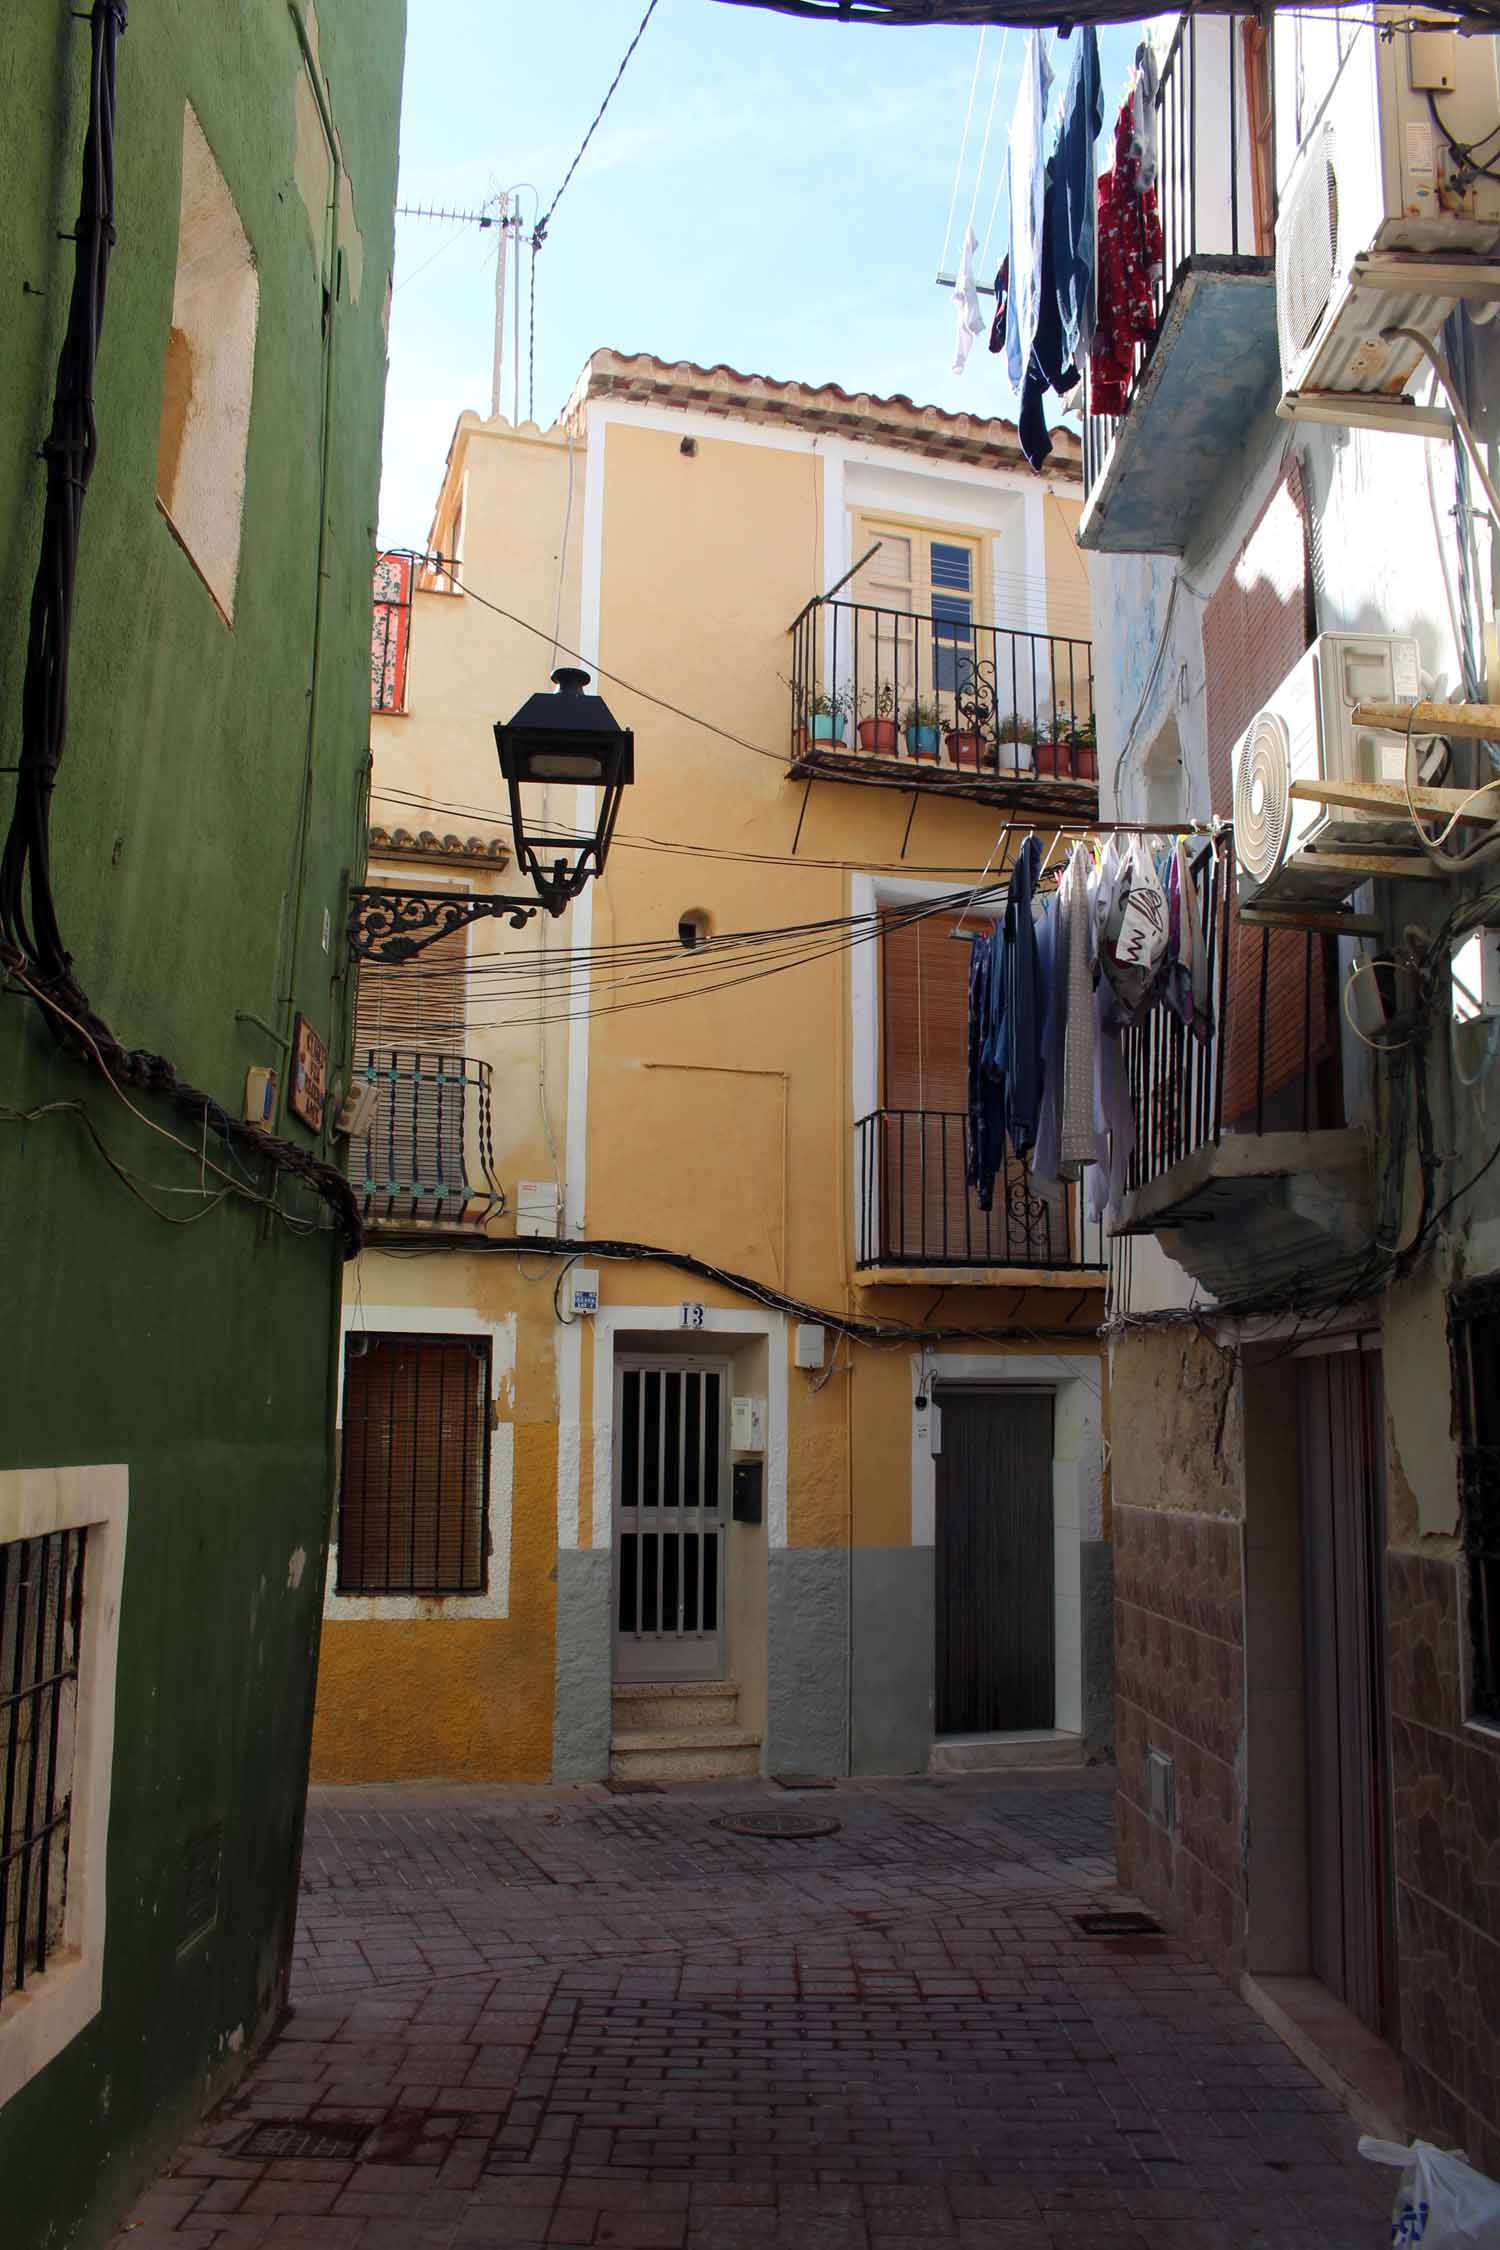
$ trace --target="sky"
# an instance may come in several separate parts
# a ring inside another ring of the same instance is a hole
[[[971,212],[990,281],[1005,247],[1004,154],[1024,34],[988,29],[977,75],[978,31],[809,22],[719,0],[661,0],[555,217],[536,263],[534,415],[546,427],[563,407],[590,353],[600,346],[913,400],[981,414],[1014,416],[1015,399],[981,338],[962,376],[953,374],[954,314],[950,292],[935,285],[951,205],[954,213],[943,271],[951,275]],[[469,210],[518,182],[526,221],[551,203],[640,20],[646,0],[409,0],[398,203]],[[454,424],[464,407],[489,412],[494,325],[495,230],[398,217],[381,510],[382,544],[423,544]],[[1100,35],[1108,137],[1137,37],[1118,25]],[[528,298],[523,304],[521,414],[529,413]],[[1072,42],[1053,39],[1059,96]],[[957,167],[972,88],[973,104],[962,170]],[[506,364],[504,412],[510,413],[513,368]]]

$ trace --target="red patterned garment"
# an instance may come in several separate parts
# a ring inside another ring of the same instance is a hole
[[[1156,191],[1139,185],[1139,155],[1133,140],[1133,101],[1128,97],[1119,111],[1115,132],[1115,164],[1098,182],[1097,317],[1089,370],[1089,411],[1098,416],[1120,416],[1125,410],[1133,374],[1136,345],[1151,341],[1156,323],[1154,289],[1161,276],[1163,249]]]

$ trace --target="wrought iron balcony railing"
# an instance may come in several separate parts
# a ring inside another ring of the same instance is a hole
[[[1213,1035],[1206,1043],[1193,1035],[1177,1014],[1158,1001],[1143,1020],[1125,1032],[1123,1040],[1137,1142],[1126,1178],[1132,1192],[1160,1178],[1203,1147],[1216,1146],[1226,1134],[1303,1133],[1341,1128],[1346,1120],[1339,1061],[1336,940],[1311,930],[1260,925],[1235,918],[1235,866],[1232,836],[1226,829],[1200,858],[1196,874],[1199,916],[1208,960]]]
[[[1169,300],[1184,271],[1196,260],[1235,260],[1273,270],[1274,168],[1272,143],[1269,34],[1231,14],[1207,18],[1188,11],[1179,19],[1157,87],[1158,170],[1156,187],[1164,256],[1153,289],[1157,325],[1151,341],[1138,345],[1126,410],[1128,415],[1160,337]],[[1084,487],[1089,492],[1096,485],[1124,416],[1097,414],[1089,408],[1083,419]]]
[[[477,1226],[504,1203],[494,1175],[491,1136],[491,1067],[486,1063],[436,1051],[371,1049],[356,1057],[356,1072],[378,1089],[376,1117],[368,1135],[350,1140],[349,1170],[370,1221],[420,1222],[445,1226]]]
[[[984,625],[972,616],[969,596],[935,597],[934,609],[922,613],[820,596],[809,603],[792,625],[791,752],[793,774],[932,787],[988,798],[1010,791],[1044,795],[1056,789],[1067,810],[1086,813],[1096,801],[1097,782],[1091,641]]]
[[[992,1209],[983,1211],[966,1178],[967,1118],[963,1112],[881,1109],[860,1120],[855,1126],[856,1264],[861,1269],[885,1267],[1022,1268],[1053,1270],[1104,1269],[1105,1250],[1101,1224],[1087,1217],[1079,1189],[1062,1187],[1043,1193],[1025,1166],[1010,1161],[995,1184]]]

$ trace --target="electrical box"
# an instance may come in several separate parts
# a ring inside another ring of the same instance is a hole
[[[731,1401],[731,1450],[742,1453],[762,1453],[765,1448],[765,1399],[754,1396],[734,1396]]]
[[[369,1133],[374,1123],[379,1101],[379,1088],[377,1084],[366,1081],[355,1086],[340,1106],[335,1121],[335,1133],[350,1137],[361,1137]]]
[[[1409,39],[1410,75],[1413,92],[1452,92],[1456,85],[1457,33],[1451,24],[1445,28],[1435,25],[1431,29],[1412,30]]]
[[[798,1322],[794,1331],[794,1365],[801,1370],[819,1370],[823,1367],[825,1348],[825,1329],[822,1324]]]
[[[1455,945],[1450,957],[1452,1020],[1461,1024],[1500,1016],[1500,930],[1476,929]]]
[[[516,1235],[556,1240],[560,1231],[560,1201],[558,1189],[554,1182],[518,1181],[516,1199]]]
[[[764,1466],[759,1462],[737,1462],[731,1467],[732,1515],[734,1521],[749,1524],[760,1524],[763,1519]]]
[[[257,1130],[270,1132],[275,1115],[279,1076],[274,1068],[267,1066],[254,1066],[248,1070],[246,1076],[243,1114],[245,1123]]]
[[[597,1314],[599,1303],[599,1274],[597,1270],[578,1267],[570,1269],[566,1286],[569,1308],[574,1317]]]

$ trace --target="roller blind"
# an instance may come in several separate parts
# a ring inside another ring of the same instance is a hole
[[[487,1339],[362,1335],[347,1339],[338,1542],[338,1591],[350,1593],[467,1593],[485,1590],[488,1469],[489,1344]]]

